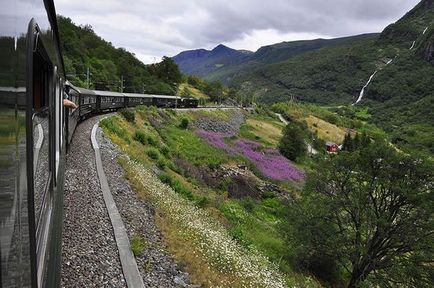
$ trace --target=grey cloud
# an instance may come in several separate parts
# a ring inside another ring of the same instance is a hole
[[[307,33],[329,37],[336,37],[371,32],[379,32],[388,24],[398,19],[420,1],[417,0],[276,0],[267,2],[263,0],[191,0],[187,1],[165,0],[140,0],[128,2],[119,0],[95,0],[91,1],[77,0],[60,0],[56,2],[58,13],[70,17],[78,24],[90,24],[98,34],[115,45],[127,48],[140,55],[156,56],[173,55],[183,50],[203,47],[210,48],[220,43],[231,43],[260,30],[274,30],[283,35],[294,33]],[[248,49],[255,49],[259,47],[242,47]]]

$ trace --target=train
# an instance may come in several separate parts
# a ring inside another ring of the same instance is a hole
[[[198,103],[197,99],[163,95],[152,95],[91,90],[77,87],[67,82],[60,45],[55,6],[52,0],[32,0],[28,1],[14,0],[4,0],[0,12],[0,219],[0,287],[60,287],[61,252],[65,166],[65,156],[76,126],[80,121],[93,115],[140,105],[172,108],[197,107]],[[64,107],[62,101],[66,98],[76,103],[79,107],[73,110]]]
[[[91,90],[74,86],[68,81],[65,82],[65,92],[69,100],[75,103],[79,107],[68,111],[67,124],[66,122],[67,129],[66,134],[67,144],[71,143],[73,133],[78,122],[96,114],[99,114],[114,111],[121,109],[139,106],[154,106],[158,108],[197,108],[199,102],[197,98],[191,97],[185,97],[166,95],[138,94],[139,93],[124,93],[108,91]]]

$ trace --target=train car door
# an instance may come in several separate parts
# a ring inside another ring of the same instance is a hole
[[[34,36],[32,43],[33,48],[29,49],[28,62],[28,74],[30,79],[28,86],[27,123],[27,133],[28,159],[32,160],[32,165],[28,165],[28,171],[29,211],[31,238],[31,247],[33,252],[32,259],[34,277],[38,285],[41,286],[46,272],[45,267],[49,236],[51,219],[53,208],[53,189],[56,172],[57,164],[56,129],[55,119],[61,115],[54,115],[52,111],[56,110],[55,89],[55,68],[52,64],[42,42],[39,39],[39,27],[32,21],[30,27]]]

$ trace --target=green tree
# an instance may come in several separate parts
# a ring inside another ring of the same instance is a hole
[[[290,218],[291,225],[289,235],[292,247],[302,247],[298,252],[299,257],[322,260],[326,259],[346,272],[343,278],[348,287],[430,287],[434,275],[432,268],[434,233],[433,218],[434,202],[432,190],[433,184],[433,162],[425,162],[397,152],[387,144],[373,143],[366,147],[351,153],[343,152],[322,162],[314,174],[309,175],[302,199]]]
[[[347,151],[352,151],[354,150],[353,139],[350,133],[347,133],[344,138],[342,146],[342,150]]]
[[[307,149],[305,139],[305,134],[302,128],[298,124],[294,123],[290,123],[283,129],[283,134],[280,140],[279,145],[279,149],[282,154],[289,159],[295,161],[301,156],[306,155]]]
[[[221,103],[223,96],[223,85],[218,81],[214,81],[210,82],[205,82],[203,92],[208,95],[211,99],[212,101]]]
[[[180,71],[179,70],[178,66],[170,57],[164,56],[161,62],[155,65],[155,70],[156,74],[159,78],[164,80],[166,83],[171,84],[177,84],[181,83],[182,79],[182,75]]]

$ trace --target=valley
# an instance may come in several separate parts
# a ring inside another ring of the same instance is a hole
[[[434,123],[433,113],[434,90],[432,78],[434,72],[432,48],[434,38],[434,9],[431,1],[422,1],[397,22],[386,27],[382,33],[327,40],[322,39],[296,42],[285,42],[261,48],[253,54],[246,55],[226,47],[224,54],[220,45],[219,53],[194,54],[194,51],[183,52],[173,58],[180,66],[182,72],[192,75],[198,75],[211,80],[220,80],[238,90],[243,97],[254,98],[256,102],[271,103],[294,100],[326,106],[349,106],[356,103],[358,107],[367,108],[372,117],[368,120],[390,133],[392,143],[402,146],[409,151],[415,149],[424,153],[432,154],[434,150],[430,136],[434,134],[432,126],[426,123]]]
[[[75,85],[96,89],[144,94],[156,94],[197,98],[198,107],[183,108],[177,105],[143,105],[130,108],[126,106],[101,120],[99,135],[105,161],[116,176],[109,180],[117,205],[125,211],[130,247],[146,285],[188,287],[431,287],[433,278],[432,263],[433,215],[434,91],[434,1],[423,0],[398,21],[388,26],[381,32],[339,38],[283,42],[262,47],[256,51],[236,50],[221,44],[210,50],[202,49],[184,51],[173,57],[163,57],[161,62],[144,65],[132,52],[116,47],[96,34],[90,25],[77,26],[68,18],[58,16],[66,70]]]

